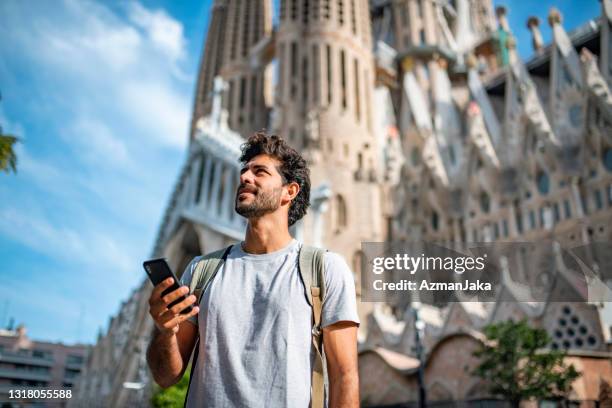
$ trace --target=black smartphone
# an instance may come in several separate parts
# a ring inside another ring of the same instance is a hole
[[[162,292],[162,297],[180,287],[178,279],[169,266],[165,258],[148,260],[144,262],[143,266],[146,272],[153,284],[155,286],[170,277],[174,280],[173,284]],[[187,296],[182,296],[171,303],[166,307],[170,308],[185,299]],[[189,306],[180,312],[182,314],[186,314],[191,312],[193,306]]]

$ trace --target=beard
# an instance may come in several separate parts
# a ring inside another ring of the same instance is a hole
[[[244,186],[240,185],[238,189],[235,200],[235,211],[242,216],[248,219],[253,218],[257,218],[269,213],[276,211],[280,206],[280,199],[282,191],[282,187],[266,191],[259,189],[255,190],[254,187],[247,191],[251,192],[254,196],[253,200],[249,203],[241,203],[239,200],[240,191]]]

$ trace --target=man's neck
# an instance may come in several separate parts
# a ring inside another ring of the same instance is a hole
[[[255,254],[262,254],[274,252],[283,248],[288,245],[292,238],[289,232],[286,219],[280,222],[271,218],[262,217],[255,219],[250,219],[247,226],[243,250],[248,253]]]

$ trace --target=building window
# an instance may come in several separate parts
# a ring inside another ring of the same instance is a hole
[[[534,210],[530,210],[529,213],[529,223],[530,229],[535,229],[536,225],[536,217],[535,212]]]
[[[356,35],[357,33],[356,13],[356,5],[355,0],[351,0],[351,26],[353,34]]]
[[[297,18],[297,1],[299,0],[289,0],[290,4],[291,14],[291,20],[296,20]],[[282,1],[281,2],[282,4]]]
[[[596,208],[597,210],[601,210],[603,207],[603,197],[601,192],[602,191],[598,189],[594,191],[594,196]]]
[[[344,4],[343,0],[338,0],[338,20],[341,27],[344,23]]]
[[[335,199],[336,219],[336,233],[338,233],[347,226],[347,212],[346,203],[343,197],[338,194]]]
[[[431,222],[432,227],[434,231],[437,231],[439,227],[439,217],[437,212],[436,211],[432,211]]]
[[[246,77],[242,77],[241,79],[240,77],[240,88],[239,93],[240,91],[239,98],[239,107],[244,109],[246,97]]]
[[[419,34],[420,44],[422,45],[426,44],[425,31],[424,29],[420,29]]]
[[[571,205],[569,200],[567,199],[565,199],[563,203],[564,204],[564,208],[565,218],[568,219],[570,218],[572,214],[571,209]]]
[[[485,213],[489,213],[490,209],[490,199],[489,195],[485,192],[483,190],[480,195],[480,203],[481,211]]]
[[[536,178],[537,182],[537,187],[540,194],[545,195],[549,193],[550,187],[550,182],[548,174],[544,171],[540,171],[542,172],[539,172]]]
[[[604,151],[602,159],[604,166],[605,167],[607,171],[612,172],[612,148],[608,148]]]
[[[340,67],[341,73],[340,71],[341,79],[341,96],[342,106],[345,110],[346,109],[347,105],[347,101],[346,78],[346,60],[345,51],[341,49],[340,54]]]
[[[327,73],[327,94],[328,104],[332,105],[332,89],[333,85],[332,80],[332,59],[331,47],[328,43],[328,45],[326,45],[326,51]]]
[[[320,72],[319,51],[319,47],[316,43],[312,46],[313,62],[313,86],[314,84],[312,98],[314,103],[317,104],[319,103],[320,81]]]
[[[420,153],[418,147],[417,148],[416,146],[412,148],[411,153],[411,160],[413,165],[416,166],[420,164]]]
[[[297,74],[297,43],[292,41],[290,51],[290,64],[291,78],[290,95],[292,100],[297,92],[297,88],[295,82],[295,78]]]
[[[554,219],[555,223],[557,223],[559,222],[561,218],[560,213],[560,209],[558,201],[553,204]]]
[[[515,204],[515,220],[518,233],[520,234],[523,232],[523,228],[522,213],[520,209],[519,207],[518,209],[518,204]]]
[[[308,103],[308,90],[309,86],[308,73],[308,60],[306,56],[305,56],[302,61],[302,79],[301,83],[302,89],[302,97],[304,105],[304,107],[306,107]]]
[[[502,227],[503,235],[504,237],[508,237],[509,235],[508,223],[506,219],[503,219],[502,222]]]
[[[359,59],[355,58],[354,62],[354,66],[355,88],[355,105],[356,117],[357,121],[360,121],[360,98],[359,77],[359,73],[358,60]]]

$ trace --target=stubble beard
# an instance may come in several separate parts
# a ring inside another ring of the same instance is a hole
[[[280,206],[280,198],[282,190],[282,187],[280,187],[268,192],[259,189],[254,195],[254,198],[252,202],[248,204],[241,203],[238,198],[239,194],[236,195],[235,204],[235,211],[240,215],[248,219],[253,218],[257,218],[269,213],[276,211]]]

